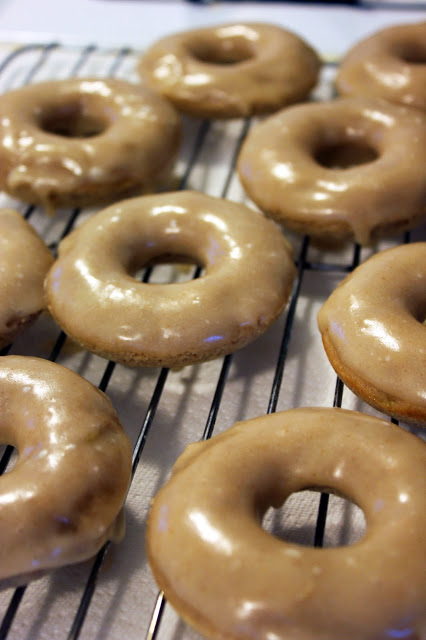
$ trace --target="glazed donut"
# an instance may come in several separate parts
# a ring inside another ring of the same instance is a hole
[[[317,318],[327,356],[339,376],[352,391],[366,402],[382,412],[401,420],[426,425],[426,301],[426,241],[399,246],[376,254],[363,263],[338,286],[320,310]]]
[[[22,200],[43,205],[50,211],[60,207],[78,207],[107,202],[129,193],[152,188],[170,167],[180,143],[180,120],[174,109],[164,99],[145,88],[121,80],[100,78],[77,78],[69,80],[58,80],[27,86],[0,96],[0,187],[9,194]]]
[[[118,519],[130,480],[131,468],[131,451],[129,441],[107,396],[81,377],[66,368],[42,359],[19,356],[5,356],[0,358],[0,392],[2,407],[0,414],[0,442],[12,444],[18,451],[18,459],[13,469],[0,477],[0,579],[11,578],[20,583],[48,569],[81,561],[90,557],[109,539],[117,540],[124,534],[122,518]]]
[[[419,438],[383,420],[347,410],[321,408],[292,410],[242,422],[210,440],[190,445],[174,466],[171,478],[154,499],[148,518],[147,551],[153,574],[168,600],[185,620],[208,638],[234,640],[281,638],[303,640],[387,640],[398,637],[413,640],[423,638],[426,631],[425,593],[426,573],[419,556],[424,548],[425,517],[424,498],[426,459],[425,445]],[[344,547],[316,549],[285,542],[264,531],[260,523],[268,507],[279,508],[292,493],[311,488],[328,490],[349,498],[364,511],[368,532],[355,544]]]
[[[343,59],[337,74],[336,81],[338,92],[344,95],[358,95],[382,98],[391,102],[426,110],[426,21],[418,23],[394,26],[383,29],[355,45]]]
[[[43,282],[46,274],[53,262],[53,256],[29,223],[16,211],[9,209],[0,209],[0,350],[8,345],[23,331],[33,323],[45,307],[44,301]]]
[[[376,100],[348,98],[325,103],[315,103],[293,106],[274,115],[252,129],[242,147],[238,161],[238,170],[241,182],[248,195],[265,213],[293,231],[329,239],[345,240],[353,238],[361,244],[368,244],[381,236],[394,235],[419,224],[426,217],[426,186],[424,169],[426,164],[426,116],[421,112]]]
[[[265,331],[284,309],[295,273],[290,245],[273,223],[243,205],[189,191],[139,197],[118,203],[98,213],[64,240],[59,247],[59,257],[47,276],[45,288],[49,310],[66,333],[86,348],[107,358],[133,366],[158,366],[177,367],[214,358],[240,348]],[[171,284],[142,283],[131,276],[141,267],[164,258],[169,261],[175,257],[190,260],[205,268],[205,275],[195,280]]]
[[[236,23],[191,30],[171,35],[160,40],[148,49],[140,60],[139,72],[143,80],[171,101],[180,110],[199,117],[222,118],[244,117],[274,111],[286,105],[305,99],[317,81],[321,63],[315,51],[298,36],[278,26],[260,23]]]

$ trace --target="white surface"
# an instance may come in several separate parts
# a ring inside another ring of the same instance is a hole
[[[3,0],[0,4],[0,38],[8,42],[58,39],[67,42],[132,45],[141,50],[157,37],[168,31],[228,20],[271,20],[290,27],[310,40],[323,54],[335,55],[343,52],[352,42],[375,29],[397,21],[413,21],[422,16],[418,12],[360,11],[348,9],[320,9],[246,3],[219,4],[206,8],[179,2],[131,0]],[[157,593],[144,553],[146,515],[151,497],[165,480],[173,462],[187,444],[201,436],[207,418],[222,361],[218,360],[170,374],[127,501],[127,534],[123,544],[113,547],[108,555],[81,634],[81,640],[139,640],[145,636]],[[340,276],[305,272],[278,404],[280,410],[300,406],[332,406],[336,378],[324,353],[316,324],[316,312],[337,283]],[[67,637],[92,562],[56,571],[29,586],[8,636],[9,640],[61,640]],[[265,413],[286,314],[260,339],[235,354],[217,421],[216,431],[226,429],[236,421]],[[213,123],[188,186],[216,196],[221,195],[227,176],[228,164],[243,124],[237,121],[230,123]],[[133,443],[142,422],[158,375],[158,370],[134,370],[119,366],[114,371],[107,390]],[[57,335],[57,326],[45,316],[13,346],[12,353],[48,357]],[[286,519],[287,534],[297,541],[310,541],[316,517],[316,499],[297,499]],[[95,384],[99,384],[105,368],[105,360],[80,351],[67,341],[58,361],[73,369]],[[363,529],[358,513],[346,503],[331,512],[326,537],[328,542],[349,540]],[[79,48],[54,52],[32,80],[67,76],[79,55]],[[42,210],[36,209],[30,220],[48,243],[60,238],[71,212],[63,211],[49,219]],[[186,627],[168,607],[157,640],[194,640],[200,637]],[[30,52],[16,60],[0,78],[0,92],[24,81],[26,69],[32,66],[38,54]],[[185,123],[185,144],[176,168],[181,176],[199,124],[187,119]],[[99,52],[78,72],[105,75],[111,60],[109,52]],[[308,260],[351,263],[352,249],[351,245],[337,254],[326,254],[311,247]],[[119,70],[119,76],[135,80],[136,57],[131,56]],[[371,413],[376,413],[345,391],[342,405]],[[241,202],[245,198],[235,175],[226,196]],[[0,592],[0,618],[6,609],[13,591]],[[0,195],[0,205],[11,204],[25,212],[26,206]],[[301,239],[291,237],[297,257]],[[379,244],[379,249],[399,242],[400,238]],[[330,84],[325,82],[324,95],[329,95]],[[84,211],[77,224],[89,213]]]
[[[154,1],[142,0],[1,0],[0,5],[0,40],[13,41],[27,41],[35,37],[43,41],[54,39],[66,42],[111,45],[125,45],[141,48],[151,41],[171,31],[186,29],[195,26],[238,20],[258,20],[275,22],[294,30],[308,39],[313,45],[326,54],[341,54],[362,34],[396,22],[421,20],[426,15],[424,11],[365,10],[341,6],[331,6],[297,5],[289,3],[247,2],[217,2],[206,7],[183,1],[158,0]]]

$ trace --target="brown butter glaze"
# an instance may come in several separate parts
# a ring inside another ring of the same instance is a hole
[[[249,116],[259,113],[268,113],[305,98],[317,82],[321,62],[314,50],[298,36],[278,26],[264,23],[236,23],[191,30],[171,35],[160,40],[148,49],[141,59],[139,69],[142,79],[172,102],[178,109],[200,117],[224,118]]]
[[[96,214],[59,245],[59,257],[46,278],[46,293],[49,310],[68,335],[87,348],[109,358],[135,366],[180,366],[213,358],[241,347],[265,331],[285,307],[295,273],[291,247],[277,227],[257,212],[239,204],[189,191],[134,198],[120,202]],[[143,283],[132,276],[138,269],[162,258],[169,260],[177,256],[206,268],[204,275],[192,281],[168,284]]]
[[[0,209],[0,349],[13,341],[22,331],[33,323],[45,307],[43,288],[44,278],[53,261],[53,256],[29,223],[16,211],[9,209]]]
[[[362,264],[335,289],[318,314],[318,322],[327,354],[337,373],[350,388],[365,401],[385,413],[405,421],[414,422],[426,425],[426,327],[424,323],[426,316],[426,243],[413,243],[384,251],[375,255]]]
[[[130,480],[131,466],[131,450],[129,441],[107,396],[84,379],[66,368],[42,359],[19,356],[0,357],[0,440],[17,448],[19,456],[13,469],[0,477],[0,579],[31,574],[46,569],[81,561],[93,555],[109,539],[114,539],[119,533],[116,521],[122,507]]]
[[[272,638],[294,640],[387,640],[400,636],[413,640],[425,637],[426,629],[425,597],[426,571],[420,559],[426,523],[424,504],[426,448],[420,439],[385,421],[351,411],[321,408],[292,410],[242,422],[208,441],[190,445],[176,463],[170,479],[154,499],[148,520],[147,549],[153,573],[168,600],[187,621],[208,638],[234,640],[268,640]],[[264,531],[259,522],[269,506],[278,508],[292,493],[312,487],[325,487],[352,500],[364,511],[368,530],[360,541],[348,547],[316,549],[285,542]]]
[[[344,57],[337,73],[336,82],[339,93],[343,95],[359,95],[382,98],[391,102],[426,110],[426,20],[424,22],[387,27],[356,44]]]
[[[137,190],[152,188],[169,168],[176,154],[180,140],[180,120],[174,109],[162,98],[144,87],[116,79],[88,78],[77,78],[40,83],[9,92],[0,97],[0,185],[7,193],[22,200],[44,205],[48,209],[104,203]]]
[[[369,244],[377,237],[395,234],[417,225],[426,218],[426,119],[424,113],[377,100],[346,98],[327,103],[298,105],[279,112],[252,129],[243,145],[238,161],[239,176],[244,188],[252,200],[267,214],[291,230],[321,237],[343,239],[353,238],[361,244]]]

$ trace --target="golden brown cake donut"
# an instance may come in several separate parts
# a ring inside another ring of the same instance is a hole
[[[426,21],[422,22],[388,27],[368,37],[355,45],[344,57],[337,73],[336,83],[339,93],[343,95],[358,95],[382,98],[391,102],[426,110]]]
[[[238,161],[238,172],[244,189],[261,210],[291,230],[319,237],[343,240],[354,238],[360,244],[369,244],[380,236],[393,235],[417,225],[426,218],[426,117],[422,112],[377,100],[358,98],[348,98],[324,103],[315,103],[293,106],[274,115],[252,129],[242,147]]]
[[[154,499],[148,518],[147,551],[152,571],[167,599],[186,621],[207,637],[216,640],[286,639],[290,640],[389,640],[395,638],[418,640],[426,634],[426,571],[421,559],[426,521],[424,503],[426,448],[422,440],[383,420],[347,410],[319,408],[292,410],[242,422],[210,440],[190,445],[176,463],[170,479]],[[280,540],[261,528],[262,518],[269,507],[279,508],[291,494],[309,488],[331,491],[350,499],[363,510],[367,525],[366,534],[352,546],[316,549]]]
[[[290,292],[295,272],[290,245],[274,224],[246,206],[194,192],[189,191],[139,197],[118,203],[96,214],[59,245],[59,257],[46,278],[46,293],[49,310],[66,333],[86,348],[108,358],[134,366],[160,366],[177,367],[214,358],[240,348],[264,332],[283,310]],[[203,266],[206,274],[196,280],[171,284],[142,283],[132,276],[138,269],[162,258],[168,261],[176,257]]]
[[[108,202],[132,192],[152,188],[170,167],[180,143],[180,119],[171,105],[148,89],[122,80],[101,78],[76,78],[40,83],[12,91],[0,96],[0,187],[14,197],[30,202],[44,205],[49,211],[61,207],[75,207]]]
[[[242,117],[275,111],[283,106],[305,99],[317,81],[321,63],[315,51],[297,35],[276,25],[264,23],[234,23],[196,29],[170,35],[153,44],[140,59],[139,70],[142,79],[172,102],[180,110],[200,117],[223,118]]]
[[[11,209],[0,209],[0,349],[11,343],[18,335],[33,323],[45,307],[43,288],[43,282],[46,274],[53,262],[53,256],[42,240],[28,222],[18,212]]]
[[[12,470],[0,477],[0,579],[13,578],[18,582],[44,570],[81,561],[90,557],[108,540],[123,536],[123,524],[119,515],[126,495],[131,473],[131,450],[129,441],[107,396],[81,377],[64,367],[42,359],[22,356],[5,356],[0,358],[0,394],[1,398],[0,429],[1,442],[13,445],[18,451],[18,459]]]
[[[404,421],[426,425],[426,290],[426,241],[400,246],[375,254],[344,279],[321,308],[317,318],[326,352],[333,367],[345,384],[366,402],[384,413]]]

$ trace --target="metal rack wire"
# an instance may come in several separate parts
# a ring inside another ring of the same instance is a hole
[[[373,251],[402,242],[424,238],[426,230],[422,229],[364,251],[356,244],[333,253],[317,247],[307,238],[290,237],[295,249],[297,275],[287,310],[271,331],[254,345],[221,360],[175,372],[166,369],[133,371],[76,349],[48,317],[42,318],[36,326],[0,355],[15,353],[39,356],[65,364],[93,382],[110,395],[133,441],[133,482],[129,494],[130,507],[136,514],[127,526],[132,539],[113,549],[108,543],[94,559],[75,568],[64,568],[28,586],[0,593],[3,616],[0,626],[0,640],[55,638],[94,638],[114,640],[121,638],[169,638],[174,640],[199,637],[182,625],[167,608],[150,575],[143,552],[143,529],[150,498],[165,479],[172,463],[184,446],[195,439],[204,439],[232,425],[235,420],[301,405],[342,406],[345,398],[346,406],[375,413],[352,396],[335,376],[322,351],[315,325],[316,310],[337,282]],[[239,148],[251,125],[251,121],[235,121],[228,124],[184,119],[185,143],[177,165],[177,188],[192,188],[240,201],[246,200],[234,171]],[[113,75],[133,80],[137,52],[127,48],[107,50],[91,45],[81,48],[53,44],[33,44],[5,52],[0,65],[0,91],[4,91],[43,79],[81,75]],[[2,205],[16,206],[34,226],[54,251],[61,239],[93,212],[84,210],[62,211],[48,219],[43,211],[3,197]],[[314,501],[312,524],[308,527],[309,543],[318,546],[331,543],[325,538],[329,519],[329,495],[321,494],[302,498],[304,507]],[[359,528],[359,514],[334,500],[338,528]],[[331,96],[334,64],[326,67],[315,99]],[[136,543],[142,551],[134,552],[139,563],[135,580],[131,579],[135,557],[126,545]],[[6,470],[13,448],[7,446],[0,462],[0,473]],[[143,275],[144,282],[156,277],[156,269],[147,269]],[[119,585],[115,590],[108,575],[112,572]],[[313,295],[319,282],[320,296]],[[300,520],[297,509],[293,525]],[[29,610],[34,611],[31,620],[27,620]],[[157,419],[162,410],[166,417]]]

